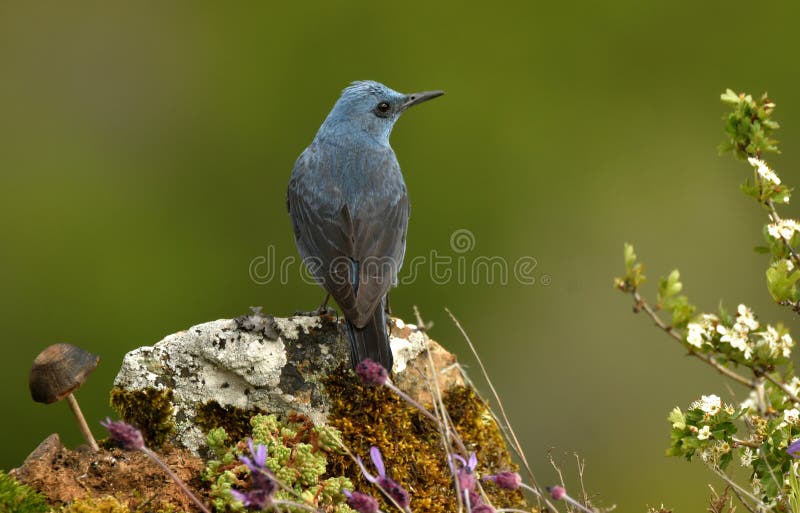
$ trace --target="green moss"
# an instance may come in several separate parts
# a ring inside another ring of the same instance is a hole
[[[443,402],[454,423],[454,427],[468,446],[475,451],[479,462],[478,471],[481,475],[488,475],[503,470],[517,470],[517,466],[513,463],[500,430],[489,410],[488,405],[469,387],[454,387],[444,393]],[[527,504],[521,491],[504,490],[487,483],[484,489],[492,503],[497,507],[524,509]]]
[[[323,511],[342,513],[354,513],[344,503],[346,499],[341,489],[352,489],[352,482],[344,476],[331,476],[328,472],[328,458],[338,450],[331,447],[331,441],[339,438],[340,434],[331,428],[314,426],[307,417],[297,414],[290,415],[287,420],[281,421],[274,415],[259,415],[250,418],[250,436],[255,444],[265,444],[268,448],[267,465],[281,482],[293,491],[280,490],[276,494],[277,499],[298,502],[298,496],[303,497],[308,504]],[[250,452],[244,438],[228,446],[230,438],[223,428],[216,428],[209,431],[207,443],[215,458],[209,461],[203,477],[210,485],[210,494],[214,509],[219,512],[243,510],[241,504],[233,500],[230,491],[232,487],[241,490],[248,490],[248,468],[238,460],[238,456]],[[281,508],[293,513],[305,513],[304,509],[288,507]]]
[[[142,431],[145,442],[150,448],[160,448],[175,431],[172,402],[173,398],[172,390],[167,389],[161,390],[151,389],[132,391],[126,391],[114,386],[110,395],[110,405],[125,421],[137,427]]]
[[[7,513],[45,513],[50,509],[46,501],[45,497],[30,487],[20,483],[0,469],[0,512]]]
[[[203,432],[207,433],[216,428],[223,428],[229,437],[235,440],[239,440],[245,437],[250,431],[250,419],[257,414],[266,414],[267,412],[258,408],[252,409],[243,409],[230,406],[222,406],[216,401],[210,401],[198,407],[194,422]]]
[[[442,446],[440,435],[435,425],[385,387],[364,386],[343,365],[325,380],[326,393],[331,398],[332,408],[329,417],[329,424],[341,431],[344,444],[355,454],[365,458],[373,444],[380,449],[389,475],[411,492],[411,508],[416,512],[443,513],[457,511],[458,505],[451,472],[446,462],[448,457]],[[471,389],[457,387],[448,391],[443,399],[446,407],[467,448],[476,452],[479,463],[477,471],[482,476],[514,467],[499,430],[485,404]],[[379,496],[382,510],[389,511],[393,509],[365,478],[349,456],[331,455],[327,468],[330,474],[347,476],[355,483],[356,489]],[[496,507],[513,508],[526,508],[522,493],[501,491],[486,485],[487,493]]]
[[[59,513],[131,513],[126,504],[122,503],[113,497],[108,496],[98,499],[88,497],[74,501],[68,505],[61,508]]]

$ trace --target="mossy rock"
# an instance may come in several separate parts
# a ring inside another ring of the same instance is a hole
[[[49,512],[50,508],[44,496],[28,486],[20,483],[0,469],[0,512],[5,513],[44,513]]]
[[[141,430],[146,444],[152,448],[158,448],[164,445],[175,432],[175,426],[173,418],[173,392],[169,389],[150,389],[129,391],[114,387],[110,395],[110,405],[125,421],[135,426]]]
[[[380,449],[389,475],[411,492],[411,507],[415,512],[440,513],[458,511],[458,504],[447,454],[442,446],[441,436],[435,424],[417,410],[411,407],[386,387],[364,386],[343,366],[326,380],[326,389],[333,402],[328,424],[341,431],[344,444],[356,455],[366,456],[373,445]],[[488,475],[500,470],[516,470],[497,425],[491,415],[485,402],[471,389],[460,386],[446,391],[443,398],[444,404],[468,450],[476,453],[479,463],[476,471],[481,475]],[[356,464],[347,455],[330,455],[328,470],[329,474],[346,476],[352,480],[357,490],[372,493],[374,486],[367,481]],[[498,507],[523,509],[527,506],[522,492],[500,490],[492,485],[484,488],[491,501]],[[389,512],[393,507],[380,495],[381,509]]]
[[[223,428],[229,437],[234,440],[239,440],[244,438],[250,432],[251,424],[251,420],[255,415],[262,414],[266,415],[268,412],[255,408],[247,410],[230,406],[223,406],[215,401],[210,401],[197,408],[197,414],[195,418],[195,423],[205,434],[216,428]]]

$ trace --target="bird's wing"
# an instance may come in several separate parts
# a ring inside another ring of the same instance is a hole
[[[379,204],[369,205],[359,210],[354,220],[355,248],[359,264],[359,280],[356,299],[356,310],[360,316],[351,320],[357,326],[361,326],[368,321],[392,285],[396,283],[399,270],[402,264],[405,250],[407,227],[409,215],[409,200],[404,185],[399,195],[395,195],[390,201]]]
[[[287,193],[287,205],[294,230],[295,239],[300,255],[309,271],[326,291],[330,293],[342,309],[346,317],[351,318],[359,317],[356,308],[356,292],[350,277],[357,274],[352,265],[352,259],[355,254],[354,245],[353,222],[340,190],[329,180],[318,180],[314,183],[303,175],[310,167],[319,165],[319,161],[309,148],[297,159]]]
[[[360,328],[366,324],[396,279],[404,255],[409,211],[409,201],[394,154],[389,152],[384,158],[372,160],[371,164],[387,172],[371,173],[375,182],[364,184],[368,194],[351,211],[340,188],[314,150],[310,148],[297,160],[287,194],[287,205],[294,228],[298,249],[308,269],[337,302],[350,322]],[[314,180],[304,172],[314,169]]]

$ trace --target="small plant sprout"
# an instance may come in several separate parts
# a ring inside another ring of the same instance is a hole
[[[99,357],[70,344],[58,343],[45,348],[35,359],[29,375],[29,388],[33,400],[40,403],[49,404],[66,399],[78,423],[80,429],[89,446],[95,451],[99,449],[98,445],[89,427],[73,394],[86,380],[91,373],[98,365]]]
[[[196,497],[182,480],[159,458],[157,454],[147,447],[144,443],[141,431],[133,426],[122,421],[113,421],[108,417],[105,422],[101,422],[101,425],[108,429],[111,439],[125,450],[133,451],[137,450],[142,452],[158,465],[175,483],[186,496],[204,513],[211,513],[209,509]]]
[[[355,458],[357,462],[367,480],[377,485],[386,496],[400,509],[404,511],[409,511],[410,498],[409,494],[404,488],[391,478],[387,477],[384,463],[380,451],[375,445],[370,448],[370,457],[378,473],[376,476],[371,475],[366,469],[359,455]]]

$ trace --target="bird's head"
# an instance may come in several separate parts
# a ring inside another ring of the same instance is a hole
[[[356,81],[345,89],[323,125],[322,130],[334,130],[338,133],[342,130],[356,132],[361,131],[382,141],[387,141],[393,126],[402,113],[410,107],[442,95],[444,91],[428,91],[406,95],[393,90],[384,85],[374,81]]]

